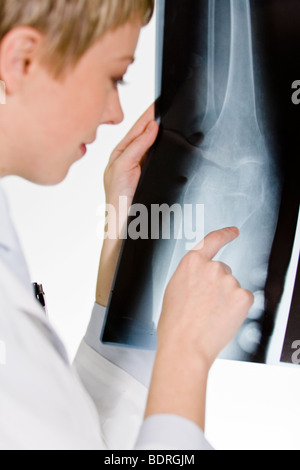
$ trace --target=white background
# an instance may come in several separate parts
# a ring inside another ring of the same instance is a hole
[[[41,188],[15,178],[7,178],[3,184],[9,197],[12,211],[29,265],[33,281],[43,283],[46,292],[50,318],[65,342],[71,357],[73,357],[88,324],[95,297],[96,279],[101,246],[102,227],[101,208],[104,201],[103,172],[112,150],[155,97],[155,20],[142,33],[134,65],[126,77],[128,84],[120,91],[126,118],[123,124],[114,128],[103,127],[99,131],[97,141],[89,149],[87,156],[74,166],[65,182],[55,188]],[[278,367],[238,363],[218,360],[211,373],[209,384],[207,414],[207,435],[216,449],[300,449],[299,425],[300,417],[300,368]]]

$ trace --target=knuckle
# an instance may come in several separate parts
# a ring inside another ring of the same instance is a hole
[[[182,260],[179,266],[179,269],[187,275],[199,277],[199,275],[207,275],[206,266],[206,260],[201,257],[197,251],[190,251]]]
[[[200,260],[199,254],[195,251],[191,251],[184,257],[183,262],[188,267],[194,267],[199,264],[199,258]]]
[[[237,279],[232,275],[228,275],[227,277],[226,275],[226,281],[228,288],[234,291],[237,290],[239,290],[241,286],[240,285]]]
[[[237,300],[238,304],[245,308],[245,309],[250,310],[250,309],[254,303],[254,296],[250,291],[240,288],[237,292]]]
[[[218,280],[219,279],[226,274],[226,272],[224,266],[221,262],[217,262],[215,261],[210,263],[210,273],[213,278]]]
[[[255,298],[252,292],[248,291],[245,291],[247,296],[247,300],[249,305],[249,309],[254,305],[255,299]]]

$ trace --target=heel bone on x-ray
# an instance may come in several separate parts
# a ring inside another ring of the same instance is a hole
[[[218,259],[230,265],[241,285],[255,293],[255,303],[235,340],[222,355],[226,358],[260,362],[293,362],[293,344],[300,339],[300,321],[296,320],[297,328],[288,342],[285,337],[293,291],[285,307],[285,323],[280,324],[278,317],[287,288],[286,283],[291,263],[297,264],[299,252],[295,254],[295,238],[299,207],[299,184],[296,176],[298,145],[299,112],[292,99],[292,86],[300,69],[296,61],[300,44],[300,6],[297,0],[210,0],[202,1],[158,0],[158,54],[157,87],[161,91],[157,111],[161,126],[159,137],[146,163],[134,201],[149,208],[150,225],[152,204],[198,208],[204,206],[204,225],[197,228],[196,243],[202,235],[226,226],[238,226],[241,232],[240,238],[221,252]],[[190,222],[190,233],[185,219],[184,237],[176,237],[177,226],[171,239],[128,239],[124,242],[102,337],[103,342],[139,348],[154,349],[156,345],[155,331],[161,309],[165,287],[186,252],[195,232],[195,225]],[[297,273],[288,279],[293,288]],[[299,311],[294,302],[290,313]],[[281,338],[274,346],[275,336]]]

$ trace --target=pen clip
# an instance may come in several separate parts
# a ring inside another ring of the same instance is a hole
[[[33,286],[34,291],[34,295],[35,297],[42,307],[47,317],[46,299],[44,290],[42,284],[34,283]]]

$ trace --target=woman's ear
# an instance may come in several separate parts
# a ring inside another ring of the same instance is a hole
[[[29,27],[24,27],[20,26],[13,29],[5,35],[0,44],[0,79],[5,82],[7,94],[12,94],[18,91],[22,85],[25,79],[29,77],[33,66],[38,57],[43,37],[41,33],[34,29]]]

